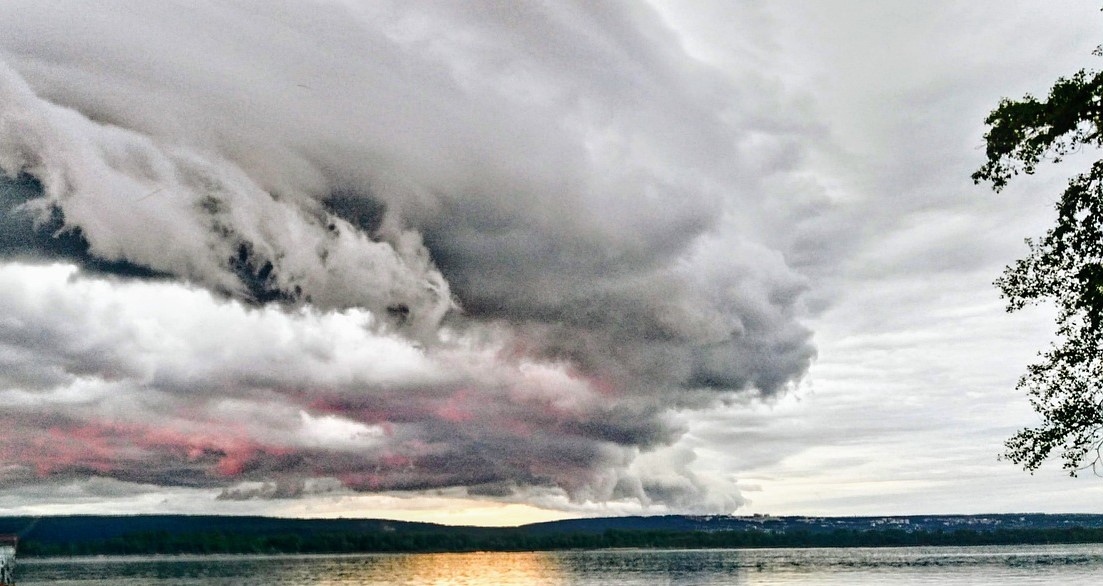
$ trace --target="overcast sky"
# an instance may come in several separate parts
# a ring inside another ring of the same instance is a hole
[[[1097,511],[1103,478],[1069,478],[1055,461],[1032,476],[997,458],[1004,439],[1036,419],[1015,381],[1052,333],[1047,307],[1008,315],[991,282],[1050,222],[1063,179],[1098,154],[1089,152],[995,194],[968,179],[982,161],[983,118],[1002,98],[1044,92],[1057,76],[1098,66],[1100,7],[1090,2],[555,2],[84,2],[11,0],[0,9],[0,513],[195,512],[378,517],[498,524],[583,515],[684,513],[869,514]]]

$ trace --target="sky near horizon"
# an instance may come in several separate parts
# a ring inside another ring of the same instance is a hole
[[[0,10],[0,514],[171,512],[392,518],[493,526],[586,515],[755,513],[816,515],[1099,511],[1103,478],[1071,478],[1053,461],[1032,476],[997,458],[1005,438],[1036,419],[1015,381],[1052,335],[1052,311],[1042,307],[1008,315],[991,282],[1053,221],[1053,203],[1066,178],[1100,154],[1083,153],[995,194],[968,178],[983,161],[983,118],[1002,98],[1044,93],[1058,76],[1096,67],[1103,15],[1093,2],[718,1],[584,2],[187,2],[10,0]]]

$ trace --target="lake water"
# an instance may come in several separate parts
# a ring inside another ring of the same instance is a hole
[[[300,585],[346,586],[359,585],[406,585],[517,586],[521,585],[606,586],[630,585],[655,586],[667,584],[772,586],[777,585],[922,584],[957,585],[1098,584],[1103,572],[1103,545],[844,549],[686,550],[636,550],[446,554],[378,554],[330,556],[219,556],[22,559],[16,573],[18,586],[44,585],[181,586],[190,585],[263,586]]]

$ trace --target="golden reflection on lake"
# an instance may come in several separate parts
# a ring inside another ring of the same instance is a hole
[[[326,586],[346,586],[352,584],[390,584],[414,586],[443,585],[482,586],[502,586],[542,584],[555,586],[567,584],[564,574],[556,558],[551,554],[539,552],[481,552],[456,554],[400,554],[376,557],[368,564],[345,568],[341,575],[327,576],[313,583]]]

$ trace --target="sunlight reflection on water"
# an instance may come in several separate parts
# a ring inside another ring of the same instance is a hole
[[[633,550],[446,554],[376,554],[341,556],[203,556],[26,560],[19,566],[18,586],[59,585],[86,586],[296,586],[308,584],[328,586],[385,585],[427,586],[432,585],[485,586],[547,585],[552,586],[656,586],[664,584],[765,586],[871,584],[917,585],[928,584],[992,585],[1027,584],[1096,584],[1103,571],[1103,545],[1010,547],[768,550]]]
[[[389,556],[375,561],[370,565],[357,568],[350,567],[339,575],[328,576],[314,583],[327,586],[344,586],[354,584],[392,583],[419,586],[460,584],[466,586],[517,586],[534,584],[563,585],[567,584],[555,556],[538,552],[514,553],[430,554]]]

